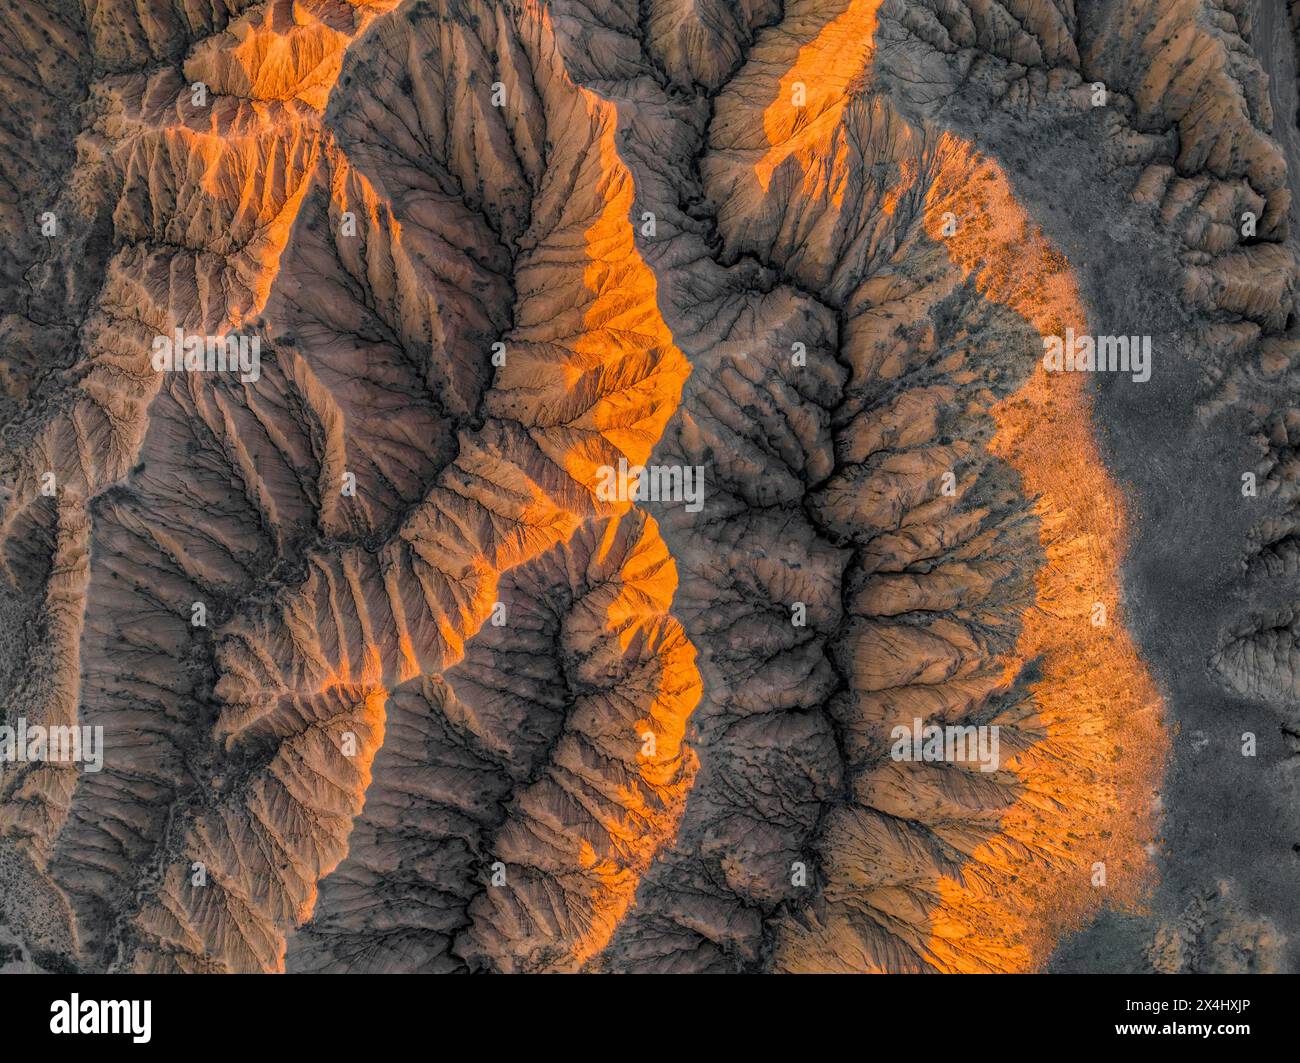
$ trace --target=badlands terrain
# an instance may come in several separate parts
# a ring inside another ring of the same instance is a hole
[[[0,0],[0,701],[0,970],[99,972],[924,972],[1300,970],[1300,270],[1299,1],[1210,0]],[[1130,360],[1074,363],[1078,338]],[[939,741],[954,732],[981,736],[977,759]]]

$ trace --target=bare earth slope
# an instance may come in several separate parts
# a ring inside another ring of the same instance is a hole
[[[0,207],[14,250],[0,278],[0,728],[71,728],[102,739],[102,764],[27,750],[0,760],[0,941],[24,969],[195,972],[1296,970],[1300,635],[1295,239],[1296,42],[1287,19],[1241,0],[861,0],[224,0],[0,0]],[[1150,372],[1054,372],[1043,352],[1061,336],[1148,338]],[[900,755],[898,736],[929,727],[995,739],[992,757]],[[242,340],[254,364],[160,366],[159,342]]]

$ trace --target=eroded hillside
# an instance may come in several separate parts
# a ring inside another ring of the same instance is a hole
[[[24,968],[162,972],[1003,971],[1088,968],[1179,971],[1294,969],[1297,709],[1297,250],[1291,224],[1297,97],[1294,27],[1246,0],[894,0],[225,0],[0,0],[0,202],[13,253],[0,269],[0,626],[11,650],[0,669],[0,929]]]

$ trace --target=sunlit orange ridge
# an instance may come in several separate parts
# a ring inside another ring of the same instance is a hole
[[[1037,603],[1023,615],[1018,644],[1005,665],[1008,682],[1026,662],[1041,660],[1042,676],[1031,688],[1046,739],[1011,763],[1025,792],[1001,820],[1000,832],[972,855],[970,864],[1005,868],[1017,875],[1018,904],[969,888],[969,883],[946,877],[940,884],[944,911],[934,913],[930,949],[940,969],[1025,969],[1041,965],[1060,936],[1105,904],[1134,905],[1151,883],[1150,849],[1155,830],[1155,796],[1166,754],[1161,698],[1120,617],[1119,569],[1126,545],[1127,515],[1118,489],[1106,472],[1097,444],[1084,374],[1049,374],[1038,362],[1025,385],[993,408],[996,430],[989,449],[1017,469],[1038,518],[1045,563],[1036,575]],[[1087,331],[1086,316],[1069,264],[1027,217],[1001,167],[949,132],[939,142],[937,171],[925,199],[924,228],[985,297],[1017,312],[1042,336]],[[1087,841],[1072,844],[1070,823],[1083,819]],[[1095,603],[1103,604],[1110,622],[1096,627],[1091,620]],[[944,235],[945,213],[959,219],[955,235]],[[1043,810],[1068,809],[1068,819],[1045,820]]]

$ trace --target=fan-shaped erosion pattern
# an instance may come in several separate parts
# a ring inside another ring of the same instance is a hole
[[[86,757],[15,756],[0,764],[0,937],[32,968],[164,972],[758,972],[1294,969],[1295,915],[1283,901],[1295,825],[1296,662],[1293,358],[1297,256],[1289,233],[1297,106],[1292,28],[1245,0],[1075,4],[1065,0],[235,0],[206,4],[8,0],[0,34],[0,210],[17,239],[0,273],[0,628],[13,652],[0,665],[0,726],[76,734]],[[1150,339],[1149,373],[1058,372],[1043,356],[1053,341],[1108,335]],[[257,356],[234,364],[158,360],[189,336]]]

